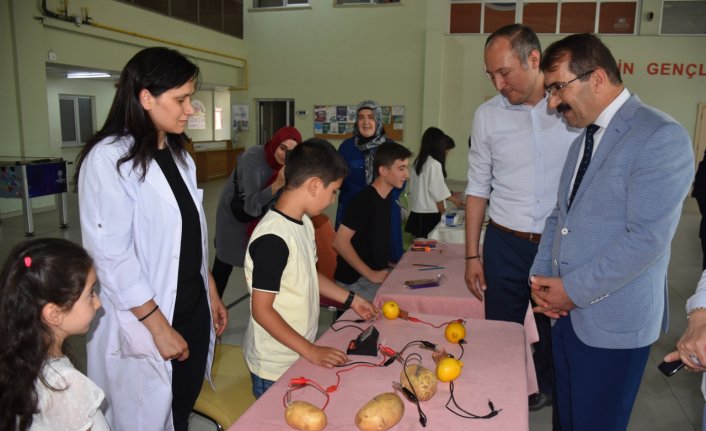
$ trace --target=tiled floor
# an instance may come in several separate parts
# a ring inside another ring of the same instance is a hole
[[[670,328],[653,347],[628,430],[635,431],[651,430],[656,431],[699,430],[704,399],[700,391],[700,375],[682,372],[668,379],[662,376],[657,369],[657,365],[665,354],[670,351],[685,328],[684,305],[686,300],[694,290],[700,274],[701,255],[698,237],[698,210],[693,199],[688,199],[683,212],[681,221],[672,245],[672,255],[669,274]],[[69,229],[61,230],[58,226],[58,214],[54,211],[35,214],[35,237],[62,237],[81,243],[76,195],[69,194]],[[0,261],[4,262],[10,248],[24,239],[24,228],[20,216],[1,220],[0,226]],[[248,301],[244,300],[230,310],[229,326],[223,337],[224,342],[240,344],[249,312]],[[217,180],[202,185],[205,191],[204,201],[209,227],[215,226],[215,212],[220,192],[225,180]],[[245,294],[242,271],[235,268],[224,297],[225,304],[232,303]],[[551,413],[549,408],[530,414],[530,426],[532,431],[551,430]],[[79,368],[85,369],[85,352],[83,339],[79,337],[71,342]],[[214,429],[209,423],[195,416],[189,429],[195,431]],[[327,312],[323,312],[321,318],[321,328],[325,328],[332,316]],[[333,216],[333,208],[329,208],[328,214]]]

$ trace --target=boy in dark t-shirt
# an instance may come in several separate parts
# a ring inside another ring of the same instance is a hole
[[[390,230],[391,192],[393,188],[402,188],[409,175],[408,166],[411,153],[408,149],[398,143],[387,143],[379,147],[374,158],[374,169],[378,174],[371,184],[354,197],[347,208],[334,240],[334,247],[338,253],[337,266],[334,278],[340,285],[372,302],[380,285],[388,275]]]

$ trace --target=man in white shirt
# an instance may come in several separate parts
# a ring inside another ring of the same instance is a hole
[[[480,300],[485,302],[486,319],[509,321],[523,324],[530,300],[530,292],[527,279],[547,217],[555,206],[560,173],[570,145],[580,131],[567,127],[558,113],[548,108],[545,98],[543,73],[539,70],[541,49],[537,36],[529,27],[517,23],[499,29],[487,38],[484,55],[486,72],[500,94],[481,105],[474,115],[469,153],[468,185],[466,191],[466,282],[470,291]],[[529,397],[530,409],[535,410],[551,403],[552,380],[550,320],[538,313],[537,324],[541,340],[535,346],[535,359],[540,393]],[[480,236],[488,200],[490,221],[485,235],[482,254],[480,247]]]

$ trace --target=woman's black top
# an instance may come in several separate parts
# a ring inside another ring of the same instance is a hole
[[[204,293],[204,286],[201,274],[202,256],[202,242],[201,227],[198,210],[190,193],[181,175],[169,148],[165,148],[157,151],[155,159],[171,188],[179,207],[181,214],[181,241],[179,259],[177,294],[172,321],[172,325],[189,316],[197,305],[200,298]],[[163,223],[176,223],[176,220],[164,220]]]

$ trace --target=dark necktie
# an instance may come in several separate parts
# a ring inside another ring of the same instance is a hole
[[[572,203],[585,173],[590,163],[592,155],[594,140],[593,138],[595,133],[600,127],[592,123],[586,129],[584,149],[584,152],[578,169],[576,175],[569,201],[569,208]]]

